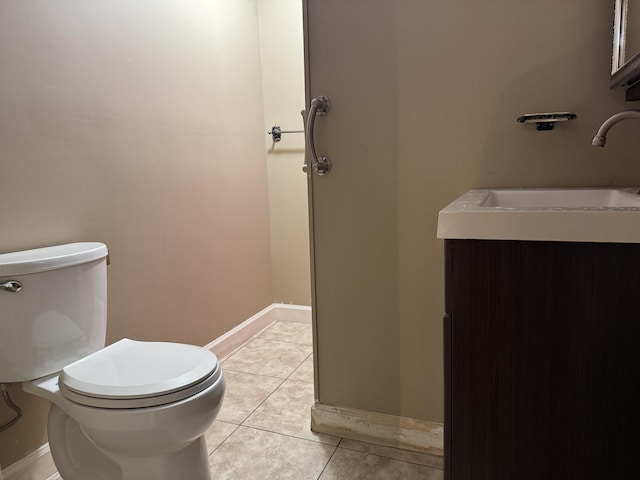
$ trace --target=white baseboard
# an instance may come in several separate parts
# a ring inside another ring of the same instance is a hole
[[[345,407],[332,406],[316,403],[311,409],[311,429],[315,432],[334,435],[376,444],[440,456],[444,455],[443,445],[444,433],[443,424],[418,420]]]
[[[311,307],[307,306],[274,303],[270,306],[274,309],[277,321],[282,321],[300,323],[305,323],[312,324]]]
[[[47,443],[1,471],[2,480],[46,480],[52,477],[56,474],[56,468],[51,456],[48,443]]]
[[[226,357],[246,342],[276,321],[286,321],[304,323],[311,323],[311,307],[303,306],[274,303],[257,313],[234,328],[216,339],[204,347],[214,352],[219,359]]]

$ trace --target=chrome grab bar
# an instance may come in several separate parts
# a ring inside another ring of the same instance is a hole
[[[21,282],[14,280],[9,280],[0,284],[0,290],[8,291],[9,292],[15,293],[19,292],[22,288],[22,286]]]
[[[316,153],[314,139],[314,129],[315,119],[317,115],[325,115],[330,109],[330,100],[325,96],[317,96],[311,102],[306,123],[306,142],[307,152],[310,158],[312,167],[317,174],[321,176],[328,174],[331,169],[331,163],[329,159],[325,157],[318,157]]]

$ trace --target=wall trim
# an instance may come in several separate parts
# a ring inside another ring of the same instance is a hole
[[[204,347],[214,352],[220,360],[232,353],[246,342],[277,321],[285,321],[303,323],[311,323],[311,307],[304,306],[274,303],[259,312],[208,344]]]
[[[444,455],[443,443],[444,433],[444,426],[440,423],[430,422],[351,408],[333,406],[316,403],[311,408],[311,429],[315,432],[329,434],[386,446],[392,447],[440,456]]]
[[[56,473],[56,468],[50,453],[49,444],[47,443],[7,467],[1,471],[2,480],[45,480],[53,477]]]
[[[282,321],[312,324],[311,306],[307,306],[288,304],[275,303],[271,305],[274,309],[277,321]]]

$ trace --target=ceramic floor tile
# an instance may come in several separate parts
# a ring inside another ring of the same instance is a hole
[[[313,356],[311,353],[307,358],[288,378],[290,380],[294,380],[301,381],[314,384]]]
[[[278,321],[259,335],[258,338],[308,345],[312,345],[312,328],[311,324],[292,322],[286,322]]]
[[[422,465],[443,470],[444,459],[443,457],[396,448],[384,446],[343,438],[339,445],[341,448],[375,455]]]
[[[211,478],[218,480],[272,479],[277,480],[316,480],[336,448],[323,444],[240,426],[210,457]]]
[[[216,420],[209,429],[205,433],[205,437],[208,453],[210,454],[223,443],[225,439],[233,433],[238,427],[237,425]]]
[[[285,379],[305,360],[312,351],[312,347],[308,345],[254,338],[222,362],[223,371],[227,370],[275,377]]]
[[[314,402],[314,385],[309,383],[287,380],[251,415],[245,421],[243,425],[314,441],[335,445],[339,443],[340,437],[312,432],[310,428],[311,419],[310,415],[311,407]]]
[[[217,419],[223,421],[236,424],[240,424],[282,383],[282,379],[278,378],[238,372],[231,370],[224,370],[224,365],[223,367],[226,384],[226,388],[221,410],[218,415]]]
[[[357,452],[350,450],[338,448],[320,477],[320,480],[342,480],[346,479],[353,480],[443,480],[443,471],[425,466],[368,454]]]

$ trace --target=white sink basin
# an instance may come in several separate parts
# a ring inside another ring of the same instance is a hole
[[[580,208],[640,207],[640,196],[637,189],[513,189],[488,190],[489,194],[483,204],[484,207],[527,208],[569,208],[573,209]]]
[[[493,239],[561,241],[633,243],[640,243],[640,188],[609,189],[601,188],[583,189],[498,189],[469,191],[440,211],[438,223],[438,238]]]

